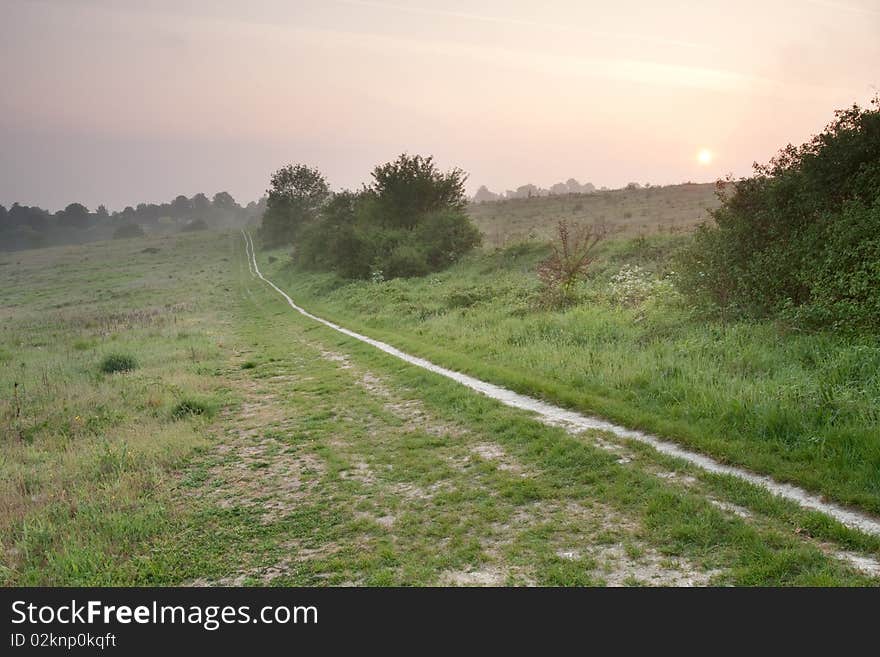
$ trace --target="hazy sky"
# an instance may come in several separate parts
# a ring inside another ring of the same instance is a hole
[[[13,201],[56,209],[73,200],[118,209],[127,204],[228,189],[240,202],[255,199],[265,190],[270,172],[289,161],[318,165],[334,187],[352,187],[367,179],[371,167],[404,151],[434,155],[442,167],[459,166],[470,173],[470,191],[483,183],[498,192],[528,182],[545,186],[570,177],[616,188],[630,181],[661,183],[711,180],[726,173],[747,174],[754,159],[764,161],[789,140],[799,144],[829,121],[835,108],[869,100],[880,86],[880,0],[520,1],[360,0],[0,0],[0,202],[8,207]],[[705,147],[715,153],[711,164],[699,164],[696,153]]]

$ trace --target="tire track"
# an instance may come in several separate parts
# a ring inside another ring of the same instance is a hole
[[[572,433],[594,430],[605,431],[623,439],[634,440],[650,446],[660,453],[683,460],[711,473],[726,475],[745,481],[802,507],[825,514],[847,527],[875,536],[880,536],[880,520],[863,512],[826,501],[823,497],[791,484],[779,482],[770,477],[721,463],[705,455],[692,451],[648,433],[626,428],[598,418],[585,415],[559,407],[455,371],[444,368],[424,359],[410,355],[388,344],[350,330],[313,314],[296,304],[289,295],[262,274],[257,265],[252,237],[242,229],[248,263],[252,275],[263,281],[283,297],[293,310],[340,333],[370,345],[399,359],[450,379],[511,407],[535,413],[540,421],[548,425],[562,427]]]

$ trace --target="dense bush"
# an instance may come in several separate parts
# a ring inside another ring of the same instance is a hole
[[[176,404],[171,413],[172,418],[177,419],[182,419],[193,416],[207,415],[209,416],[213,414],[214,410],[213,404],[205,400],[196,398],[184,398]]]
[[[126,354],[108,354],[102,361],[100,365],[101,371],[108,374],[130,371],[137,368],[137,362],[135,358]]]
[[[421,276],[447,267],[480,243],[481,235],[465,213],[464,173],[457,169],[445,173],[437,170],[431,158],[403,155],[393,162],[379,166],[373,172],[374,184],[358,192],[343,191],[332,195],[309,217],[303,219],[295,233],[294,255],[299,265],[312,269],[334,271],[347,278],[372,278],[377,281],[388,278]]]
[[[758,317],[782,317],[812,326],[880,329],[880,157],[880,97],[868,109],[857,106],[836,112],[835,119],[824,131],[800,147],[787,146],[767,165],[755,167],[755,176],[719,184],[722,206],[713,213],[714,225],[702,227],[680,257],[680,285],[685,292],[714,306],[719,312]]]

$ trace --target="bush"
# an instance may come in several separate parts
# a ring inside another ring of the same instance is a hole
[[[130,355],[122,354],[110,354],[103,359],[100,365],[101,371],[108,374],[130,371],[136,369],[138,366],[136,359]]]
[[[464,175],[459,169],[444,174],[435,169],[432,159],[402,155],[394,162],[376,168],[373,173],[374,185],[357,193],[345,191],[333,195],[321,208],[316,219],[306,223],[299,230],[295,253],[298,264],[306,268],[335,271],[346,278],[388,278],[420,276],[446,268],[481,243],[481,234],[466,215],[463,189]]]
[[[575,296],[574,291],[575,286],[585,275],[594,258],[594,249],[605,237],[607,233],[604,225],[583,226],[576,224],[570,225],[563,219],[558,223],[555,239],[551,244],[552,254],[539,265],[537,272],[543,288],[540,294],[541,304],[547,307],[561,307],[573,302]]]
[[[113,239],[124,239],[144,237],[145,233],[142,227],[138,224],[125,224],[116,228],[113,234]]]
[[[636,306],[651,300],[669,299],[675,294],[672,284],[668,278],[659,278],[637,265],[626,265],[610,279],[610,298],[612,302],[624,306]]]
[[[712,213],[714,224],[698,230],[691,245],[680,254],[679,263],[681,289],[693,299],[723,313],[757,317],[779,317],[818,327],[880,330],[877,293],[880,271],[880,96],[868,110],[855,106],[835,113],[835,120],[820,134],[800,147],[786,146],[768,165],[756,166],[754,177],[718,183],[722,205]]]
[[[172,418],[177,419],[183,419],[187,417],[205,415],[209,416],[213,414],[213,405],[204,400],[193,398],[185,398],[176,404],[171,413]]]

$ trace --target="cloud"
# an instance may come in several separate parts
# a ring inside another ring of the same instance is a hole
[[[578,34],[620,41],[631,41],[684,48],[703,49],[710,49],[707,45],[692,42],[638,34],[615,32],[607,32],[588,29],[572,25],[534,21],[506,16],[493,16],[423,7],[399,5],[369,0],[333,0],[340,4],[392,11],[452,18],[471,21],[509,25]]]

